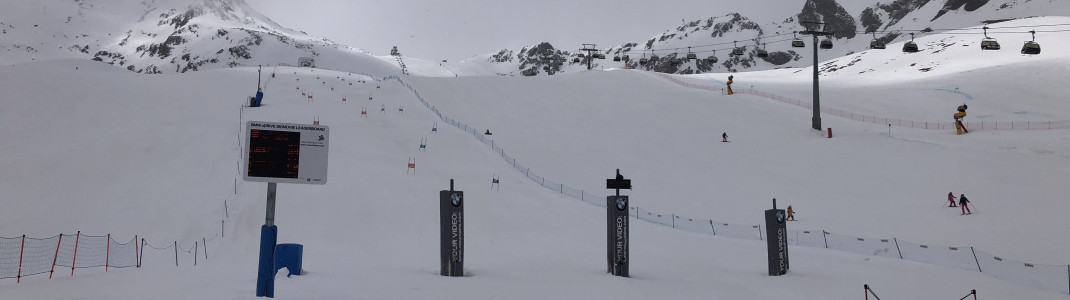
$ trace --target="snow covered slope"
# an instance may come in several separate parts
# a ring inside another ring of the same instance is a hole
[[[209,260],[194,268],[185,253],[177,269],[170,253],[148,249],[142,270],[79,270],[75,276],[49,280],[41,275],[0,282],[0,293],[21,299],[145,297],[168,299],[253,297],[259,224],[263,223],[264,184],[239,182],[235,193],[243,120],[309,123],[316,118],[332,128],[330,183],[324,186],[280,185],[277,220],[281,241],[305,244],[304,276],[278,280],[276,292],[280,298],[487,298],[740,298],[853,298],[867,282],[886,298],[955,298],[975,289],[992,298],[1061,299],[1066,296],[992,278],[982,273],[815,248],[794,247],[789,277],[764,276],[764,243],[687,233],[643,222],[633,222],[632,279],[604,275],[602,210],[533,185],[492,151],[464,133],[439,123],[439,133],[430,133],[436,118],[395,82],[359,83],[369,78],[340,72],[279,67],[265,84],[265,107],[239,109],[254,87],[241,88],[257,75],[254,68],[239,68],[175,75],[140,76],[99,62],[67,60],[3,67],[2,90],[18,92],[2,104],[2,190],[8,208],[0,212],[1,236],[50,236],[60,232],[139,234],[153,241],[188,241],[219,232],[219,220],[226,218],[226,238],[208,246]],[[809,111],[747,95],[727,97],[683,88],[642,71],[611,71],[536,78],[478,77],[405,79],[444,114],[493,131],[498,146],[548,178],[601,195],[601,181],[617,168],[634,180],[633,203],[645,210],[754,225],[773,196],[800,212],[793,229],[821,229],[854,236],[895,236],[902,240],[939,245],[972,245],[983,251],[1038,263],[1059,264],[1069,260],[1061,252],[1070,242],[1058,237],[1065,224],[1059,212],[1070,208],[1055,199],[1068,192],[1058,181],[1067,177],[1069,141],[1061,131],[975,133],[964,136],[924,130],[897,130],[889,138],[883,127],[826,117],[838,136],[830,141],[808,129]],[[437,191],[446,188],[451,178],[467,193],[467,278],[444,278],[437,275]],[[967,217],[942,206],[947,191],[970,194],[978,213]],[[895,103],[885,92],[856,89],[856,95]],[[403,160],[416,156],[418,175],[406,174]],[[502,176],[502,191],[488,191],[493,174]],[[994,87],[962,84],[962,90],[984,92]],[[731,144],[715,141],[720,131],[728,131]],[[1057,86],[1044,88],[1046,99],[1062,91]],[[418,151],[419,140],[427,137],[428,151]],[[945,110],[942,102],[918,109]],[[360,119],[361,107],[368,107],[369,119]],[[299,94],[303,91],[315,94],[313,102]],[[224,217],[223,200],[229,204],[229,218]]]

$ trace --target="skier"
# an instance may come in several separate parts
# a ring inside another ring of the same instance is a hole
[[[954,197],[952,192],[949,192],[948,196],[948,200],[950,203],[948,207],[956,207],[955,201],[955,197]]]
[[[958,112],[953,115],[955,121],[957,133],[960,135],[964,133],[968,133],[968,130],[962,122],[964,117],[967,115],[966,111],[968,107],[965,103],[957,108]]]
[[[726,132],[723,132],[722,137],[722,142],[728,142],[727,140],[727,136]]]
[[[727,90],[727,95],[732,95],[733,93],[731,86],[733,82],[733,77],[731,74],[728,78],[728,81],[726,82]]]
[[[786,213],[787,211],[787,216],[786,220],[796,221],[795,220],[794,215],[794,211],[792,207],[792,206],[789,205],[787,208]]]
[[[965,196],[964,194],[961,194],[959,200],[959,205],[961,206],[962,214],[962,215],[971,214],[973,214],[972,213],[968,207],[968,203],[970,202]]]

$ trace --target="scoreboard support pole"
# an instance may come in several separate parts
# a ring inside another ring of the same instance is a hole
[[[277,182],[268,182],[267,193],[266,215],[265,224],[261,229],[261,234],[256,294],[257,297],[266,297],[273,298],[274,282],[274,274],[275,248],[277,241],[277,228],[274,224],[275,215],[276,193]]]

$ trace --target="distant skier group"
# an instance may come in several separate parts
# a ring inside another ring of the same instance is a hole
[[[961,194],[958,200],[958,203],[962,211],[962,215],[972,214],[972,212],[967,205],[971,202],[965,197],[965,194]],[[948,196],[949,206],[947,207],[956,207],[956,204],[954,194],[951,192],[949,192]]]

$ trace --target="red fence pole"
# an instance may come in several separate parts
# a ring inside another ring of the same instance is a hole
[[[62,232],[59,236],[59,240],[57,243],[57,245],[55,253],[54,260],[50,273],[49,279],[51,279],[54,271],[55,265],[57,261],[58,257],[58,253],[62,240],[63,235]]]
[[[72,265],[71,276],[73,276],[76,261],[77,253],[78,246],[80,237],[80,232],[79,230],[76,234],[76,243],[73,256]]]
[[[110,245],[111,241],[110,236],[110,232],[108,235],[107,233],[106,250],[106,259],[105,270],[107,273],[110,260]]]
[[[21,279],[21,271],[23,255],[25,242],[25,235],[22,235],[22,240],[20,248],[20,256],[18,272],[17,277],[17,283],[20,283]]]

